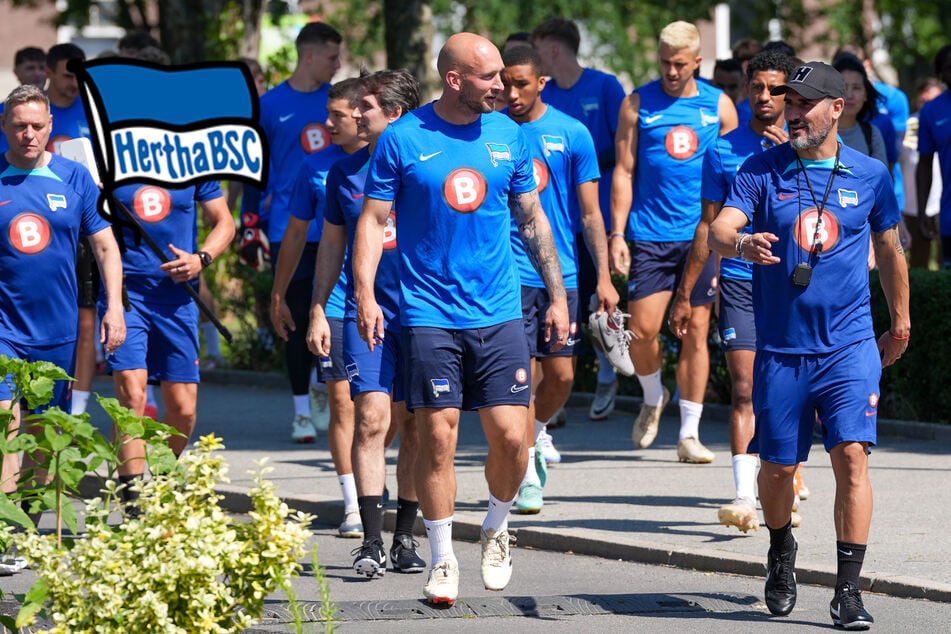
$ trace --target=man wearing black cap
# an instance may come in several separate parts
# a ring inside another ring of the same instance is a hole
[[[848,629],[867,629],[874,620],[864,607],[858,585],[871,519],[872,495],[868,472],[869,447],[875,444],[881,368],[895,362],[906,349],[910,335],[907,269],[897,230],[900,214],[886,166],[837,142],[837,123],[844,106],[844,81],[835,69],[819,61],[799,66],[773,94],[785,94],[785,111],[790,141],[749,159],[737,174],[731,192],[711,229],[709,245],[724,257],[739,256],[753,263],[753,300],[757,337],[753,392],[756,431],[748,451],[760,454],[759,493],[770,538],[765,594],[767,606],[773,614],[787,615],[796,603],[795,563],[797,547],[790,524],[795,464],[807,460],[815,417],[821,419],[823,439],[836,478],[835,519],[838,565],[836,588],[830,611],[834,624]],[[870,233],[891,318],[891,327],[875,342],[869,305],[869,283],[866,262]],[[752,221],[752,235],[739,232]]]

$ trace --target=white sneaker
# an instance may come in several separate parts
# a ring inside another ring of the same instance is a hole
[[[458,596],[459,574],[458,563],[454,560],[446,560],[437,563],[432,566],[429,573],[429,577],[423,591],[426,598],[431,604],[445,604],[452,607]]]
[[[28,568],[28,563],[24,558],[16,555],[15,552],[4,553],[0,553],[0,576],[9,576],[17,573],[22,570]]]
[[[670,393],[664,386],[662,403],[656,407],[643,404],[637,418],[634,423],[632,431],[632,440],[635,445],[640,448],[646,448],[650,446],[656,437],[659,425],[659,421],[663,411],[670,399]]]
[[[631,316],[616,309],[613,314],[592,312],[589,319],[593,342],[598,347],[616,370],[626,376],[633,376],[635,371],[633,363],[629,353],[630,343],[634,333],[624,328],[624,319]]]
[[[338,536],[345,538],[358,538],[362,539],[364,535],[361,518],[358,511],[350,511],[345,513],[344,520],[338,528]]]
[[[596,391],[589,412],[589,416],[590,420],[597,421],[604,420],[614,411],[616,400],[616,396],[619,384],[616,380],[610,383],[597,383]]]
[[[562,458],[560,454],[554,446],[552,442],[552,437],[546,431],[542,431],[536,439],[536,452],[540,449],[546,463],[560,463]]]
[[[484,586],[487,590],[500,591],[504,589],[510,580],[512,571],[512,559],[509,542],[509,535],[507,530],[499,531],[482,529],[481,534],[482,555],[481,560],[481,573]]]
[[[759,520],[754,502],[747,498],[736,498],[731,503],[722,505],[718,511],[718,521],[725,526],[736,526],[740,532],[746,533],[751,530],[758,531],[759,527]]]
[[[309,391],[312,424],[317,432],[328,432],[330,421],[330,413],[328,395],[326,387],[322,384],[310,386]]]
[[[689,437],[682,440],[678,441],[677,450],[678,458],[680,462],[696,464],[707,464],[712,462],[715,458],[715,454],[707,449],[699,440],[693,437]]]
[[[294,417],[292,424],[292,440],[297,443],[314,443],[317,435],[310,416],[300,414]]]

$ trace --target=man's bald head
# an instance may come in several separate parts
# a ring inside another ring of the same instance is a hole
[[[452,35],[440,51],[437,60],[437,70],[443,81],[449,71],[456,70],[464,74],[478,61],[495,57],[501,67],[501,57],[497,47],[489,40],[476,34],[463,32]]]

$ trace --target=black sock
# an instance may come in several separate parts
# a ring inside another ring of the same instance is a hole
[[[132,483],[143,478],[143,474],[134,474],[132,475],[119,475],[118,478],[119,483],[123,486],[120,492],[124,503],[128,504],[135,501],[139,498],[139,492],[131,488]]]
[[[359,510],[364,531],[364,539],[369,540],[375,538],[382,540],[382,526],[383,522],[382,499],[381,495],[375,496],[359,496],[358,499]]]
[[[397,511],[394,536],[403,534],[412,536],[418,509],[418,502],[397,497]]]
[[[773,529],[767,525],[770,535],[770,552],[778,553],[791,550],[794,542],[794,538],[792,532],[791,520],[784,527],[777,529]]]
[[[844,583],[849,583],[858,589],[859,585],[859,578],[863,564],[867,545],[836,541],[837,561],[837,566],[836,589],[839,589]]]

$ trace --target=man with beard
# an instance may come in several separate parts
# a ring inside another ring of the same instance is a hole
[[[837,124],[844,107],[845,84],[839,72],[822,62],[811,62],[798,67],[772,94],[783,94],[790,142],[749,158],[738,173],[722,210],[711,226],[710,247],[725,257],[738,256],[753,263],[753,300],[757,337],[752,398],[757,428],[749,450],[760,454],[759,492],[770,537],[765,590],[766,607],[775,615],[789,615],[796,602],[795,564],[797,549],[790,522],[795,466],[809,457],[815,416],[821,417],[824,446],[829,453],[836,482],[834,513],[838,564],[835,591],[829,610],[834,624],[849,629],[867,629],[874,620],[864,606],[858,585],[868,537],[872,508],[872,492],[868,472],[869,447],[875,444],[881,368],[897,361],[910,340],[909,293],[906,263],[898,234],[899,209],[885,165],[837,142]],[[876,342],[871,318],[867,257],[870,234],[892,323]],[[752,221],[752,234],[740,233]]]
[[[353,263],[358,331],[372,351],[386,337],[384,315],[374,296],[374,279],[383,248],[383,237],[391,209],[396,209],[401,294],[400,313],[407,409],[415,412],[419,443],[416,471],[417,493],[432,551],[432,567],[423,593],[430,602],[453,605],[458,595],[459,568],[450,542],[456,486],[453,465],[461,409],[478,410],[489,448],[485,468],[490,496],[488,512],[482,527],[482,581],[488,590],[503,590],[513,570],[506,519],[526,469],[525,429],[531,386],[529,351],[522,323],[519,280],[509,239],[510,214],[514,215],[530,258],[544,281],[551,303],[544,326],[554,352],[565,344],[569,324],[566,294],[551,228],[539,202],[528,144],[518,124],[493,110],[503,87],[500,75],[504,67],[498,49],[489,40],[469,32],[451,35],[437,57],[437,68],[444,84],[441,97],[395,121],[381,134],[370,162],[363,209],[354,242]]]
[[[690,297],[710,254],[707,239],[709,228],[726,198],[736,172],[746,159],[789,140],[781,120],[783,108],[782,96],[771,96],[770,90],[783,84],[796,65],[786,54],[767,51],[754,57],[747,66],[747,79],[744,87],[753,114],[749,122],[715,141],[704,157],[701,191],[702,213],[682,278],[670,310],[669,323],[672,332],[682,339],[686,334],[692,312]],[[752,265],[732,256],[721,261],[718,280],[720,337],[732,383],[730,429],[733,468],[736,493],[733,501],[719,509],[719,521],[728,526],[737,526],[740,531],[758,530],[759,524],[756,508],[755,481],[758,458],[746,452],[755,427],[751,397],[756,335],[752,306]]]

